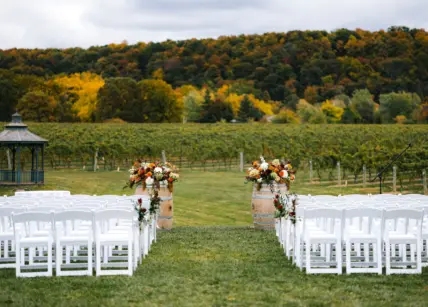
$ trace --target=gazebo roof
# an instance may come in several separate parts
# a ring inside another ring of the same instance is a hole
[[[20,114],[16,113],[12,115],[12,122],[6,125],[4,131],[0,132],[0,145],[5,144],[43,144],[48,142],[47,140],[42,138],[28,130],[28,126],[22,122],[22,118]]]

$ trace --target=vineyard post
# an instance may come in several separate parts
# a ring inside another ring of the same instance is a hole
[[[310,159],[309,164],[310,167],[309,172],[309,177],[310,183],[312,183],[313,169],[312,159],[311,161]]]
[[[8,170],[12,170],[12,164],[11,160],[10,151],[9,149],[6,150],[7,160],[8,166]]]
[[[340,162],[337,162],[338,179],[338,184],[340,187],[341,183],[341,175]]]
[[[424,194],[428,194],[427,178],[426,170],[424,169],[422,174],[423,176],[423,186]]]
[[[165,150],[162,150],[162,162],[165,163],[166,163],[166,157]]]
[[[244,153],[242,152],[240,152],[240,172],[243,172],[244,170]]]
[[[97,169],[97,164],[98,160],[97,162],[98,154],[98,149],[97,147],[94,154],[94,158],[93,169],[95,173]]]
[[[393,192],[396,192],[396,174],[397,168],[394,164],[393,169]]]
[[[366,165],[363,165],[363,187],[366,187],[366,179],[367,181],[366,172]]]

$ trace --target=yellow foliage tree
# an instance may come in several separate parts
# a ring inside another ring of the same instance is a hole
[[[232,106],[232,109],[235,117],[237,116],[241,103],[244,97],[244,95],[239,95],[235,93],[232,93],[228,95],[224,101]]]
[[[60,86],[63,90],[65,92],[72,94],[76,96],[76,100],[73,105],[72,109],[77,115],[81,122],[86,122],[93,121],[97,105],[97,98],[98,90],[104,85],[104,81],[102,77],[96,74],[88,72],[78,73],[67,76],[59,76],[54,79],[54,82]]]
[[[323,104],[322,102],[321,108],[322,112],[326,115],[328,121],[332,123],[336,123],[341,121],[343,113],[344,113],[344,109],[336,106],[329,100],[326,100]]]
[[[249,97],[250,101],[252,101],[255,108],[259,109],[261,111],[266,115],[273,115],[272,106],[272,105],[265,102],[254,97],[254,95],[250,94]]]

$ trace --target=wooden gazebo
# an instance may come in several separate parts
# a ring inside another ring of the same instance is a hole
[[[28,126],[22,122],[22,118],[18,113],[12,114],[12,122],[6,125],[5,126],[5,130],[0,133],[0,150],[6,150],[7,154],[7,169],[1,166],[0,173],[0,185],[25,185],[44,184],[44,149],[48,142],[48,141],[34,134],[28,130]],[[31,151],[31,170],[26,170],[23,163],[21,163],[22,157],[27,149]]]

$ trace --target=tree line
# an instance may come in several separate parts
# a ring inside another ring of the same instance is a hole
[[[428,116],[428,34],[425,30],[393,27],[387,31],[339,30],[331,32],[321,31],[296,31],[258,35],[227,36],[216,39],[195,39],[131,45],[125,43],[87,48],[49,49],[18,49],[0,50],[0,120],[7,121],[17,107],[27,120],[67,122],[99,122],[109,120],[133,122],[201,122],[261,120],[288,123],[427,123]]]

